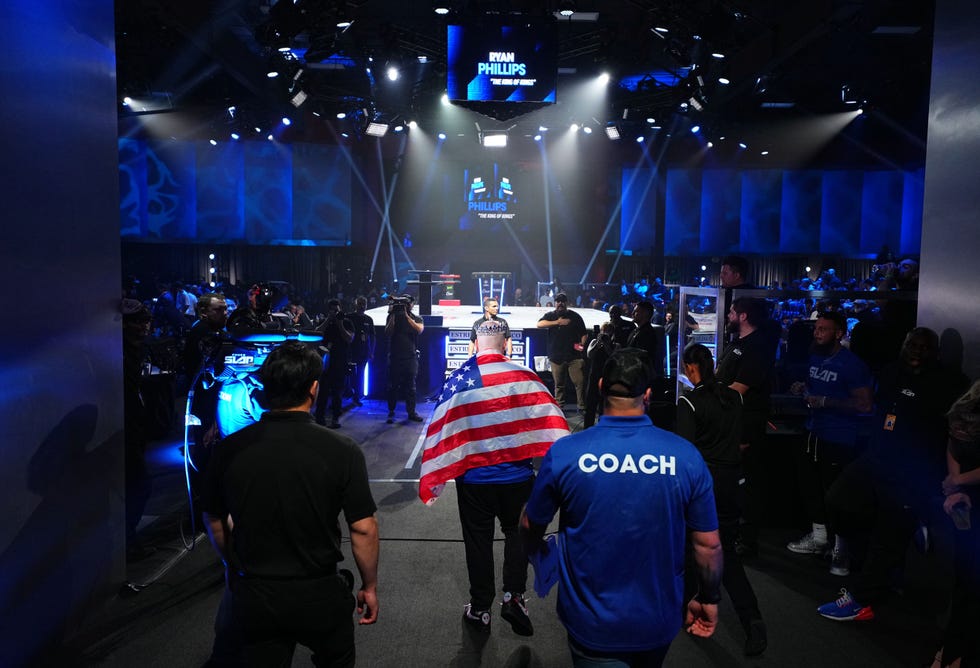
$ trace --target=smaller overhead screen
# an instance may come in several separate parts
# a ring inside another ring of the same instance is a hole
[[[517,102],[554,103],[556,99],[557,71],[556,27],[554,22],[523,22],[512,24],[482,22],[463,25],[449,25],[447,47],[447,92],[450,100],[456,102]]]

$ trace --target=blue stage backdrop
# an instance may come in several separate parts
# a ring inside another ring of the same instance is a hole
[[[884,244],[904,255],[920,253],[924,171],[872,170],[791,170],[673,169],[666,172],[665,231],[665,254],[669,256],[711,255],[737,252],[757,254],[833,254],[847,257],[874,255]],[[624,247],[642,251],[650,239],[634,233],[627,240],[625,232],[631,219],[654,221],[654,212],[646,198],[624,196],[621,216]],[[624,172],[624,193],[637,190],[640,184],[653,178],[653,170],[637,170],[649,172],[648,178],[630,178],[631,187],[627,191]],[[648,207],[638,214],[637,207]]]
[[[351,167],[341,147],[315,144],[282,144],[258,141],[212,145],[207,142],[149,141],[123,138],[119,140],[121,236],[126,239],[152,241],[244,242],[258,244],[311,245],[335,246],[348,244],[351,234]]]

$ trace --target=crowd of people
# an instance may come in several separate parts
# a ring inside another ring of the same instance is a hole
[[[721,309],[727,328],[717,351],[693,339],[698,320],[679,322],[669,288],[643,279],[604,309],[610,319],[592,333],[561,291],[536,323],[547,334],[551,387],[511,359],[510,329],[495,299],[486,299],[471,335],[471,361],[449,377],[436,402],[422,457],[420,498],[431,503],[448,480],[455,480],[471,595],[461,617],[476,632],[489,633],[495,596],[492,533],[498,519],[505,534],[502,617],[519,636],[534,634],[525,599],[529,561],[559,584],[558,608],[574,665],[660,665],[679,629],[707,638],[716,626],[724,589],[743,627],[746,656],[760,655],[768,646],[767,625],[743,562],[757,556],[759,533],[765,526],[762,449],[774,393],[795,399],[806,416],[796,472],[809,527],[785,549],[799,555],[827,555],[831,573],[845,580],[838,596],[815,611],[834,621],[870,621],[900,584],[907,546],[941,521],[956,522],[955,589],[948,629],[935,666],[966,666],[980,659],[974,630],[980,619],[980,526],[973,519],[980,489],[980,387],[939,361],[939,337],[927,327],[914,327],[914,311],[875,301],[732,296],[732,290],[751,288],[744,258],[724,258],[718,303],[691,302],[685,310]],[[263,408],[250,425],[227,436],[200,483],[209,534],[226,568],[229,585],[216,622],[214,665],[238,665],[243,655],[282,658],[300,641],[327,665],[353,665],[353,607],[364,625],[377,620],[378,531],[363,455],[355,442],[337,432],[344,398],[360,403],[352,371],[373,357],[376,332],[366,296],[347,307],[334,297],[314,317],[270,286],[256,285],[231,309],[226,294],[172,288],[148,305],[124,300],[128,352],[155,327],[181,327],[183,371],[189,376],[207,367],[230,331],[315,331],[307,342],[290,338],[270,352],[256,374],[264,386]],[[391,298],[383,331],[388,340],[388,423],[403,400],[409,421],[424,421],[417,409],[418,340],[425,327],[409,294]],[[341,571],[336,517],[344,513],[362,583],[354,597]],[[127,421],[127,473],[133,472],[132,503],[146,502],[138,456],[146,441]],[[286,504],[286,525],[262,512],[269,505]],[[673,397],[671,373],[683,373],[687,389]],[[240,492],[261,477],[261,501]],[[816,289],[835,289],[833,272],[824,272]],[[671,344],[680,348],[681,368],[671,372]],[[560,511],[559,532],[547,538],[544,531]],[[629,552],[638,571],[630,576],[620,555]],[[126,378],[138,384],[139,366],[130,362]],[[883,270],[902,281],[903,262]],[[127,389],[127,417],[139,390]],[[579,429],[568,426],[576,413],[583,418]]]

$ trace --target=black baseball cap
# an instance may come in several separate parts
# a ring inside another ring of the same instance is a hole
[[[566,303],[568,302],[568,298],[566,294],[564,293],[559,293],[555,296],[554,300],[556,304],[562,302]]]
[[[651,385],[653,375],[650,357],[646,351],[638,348],[623,348],[613,353],[608,360],[603,368],[602,379],[602,393],[606,396],[633,398],[643,395]]]

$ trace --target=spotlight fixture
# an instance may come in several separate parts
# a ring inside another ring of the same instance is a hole
[[[579,129],[579,125],[576,123],[572,123],[570,126],[570,130],[573,132],[577,132]]]
[[[215,139],[210,139],[209,142],[212,146],[217,146],[217,142],[218,143]]]
[[[575,7],[574,3],[569,0],[564,1],[559,3],[558,8],[558,14],[565,18],[570,18],[575,12]]]
[[[347,114],[344,112],[339,112],[335,115],[337,119],[342,120],[346,118]]]
[[[400,124],[395,126],[394,131],[394,132],[399,133],[403,131],[404,130],[404,126]]]
[[[282,117],[282,124],[285,126],[290,126],[292,122],[290,118],[286,117]]]
[[[730,84],[730,79],[729,79],[725,77],[719,77],[718,82],[721,84],[726,85]]]
[[[397,67],[393,66],[389,66],[387,69],[387,78],[391,81],[397,81],[399,77],[399,71]]]
[[[712,52],[711,56],[716,59],[724,59],[726,55],[720,52]]]
[[[541,134],[535,134],[533,138],[535,142],[540,142],[542,138]]]
[[[376,137],[384,137],[389,129],[389,125],[386,123],[374,122],[370,122],[365,130],[365,134]]]
[[[450,13],[450,8],[449,3],[445,0],[435,0],[433,3],[433,10],[437,15],[444,16]]]
[[[621,137],[620,133],[618,129],[615,125],[607,125],[605,129],[607,136],[610,140],[619,140]]]
[[[295,107],[300,107],[308,98],[308,94],[302,90],[298,90],[290,99],[291,104]]]
[[[230,134],[232,140],[236,140],[236,141],[240,139],[240,135],[238,133],[234,133],[234,132]]]
[[[700,132],[701,128],[700,125],[694,125],[690,130],[692,134],[696,134]]]
[[[702,111],[704,107],[701,101],[697,99],[697,97],[693,96],[688,100],[687,104],[696,111]]]
[[[278,71],[271,71],[267,72],[267,77],[270,78],[275,78],[279,76],[279,75]]]
[[[592,133],[592,129],[590,126],[587,126],[583,127],[583,132],[586,134],[590,134]]]
[[[446,138],[446,134],[442,132],[441,132],[437,135],[440,140],[445,140]]]
[[[644,136],[641,135],[636,138],[636,142],[639,143],[643,143],[645,140]]]

